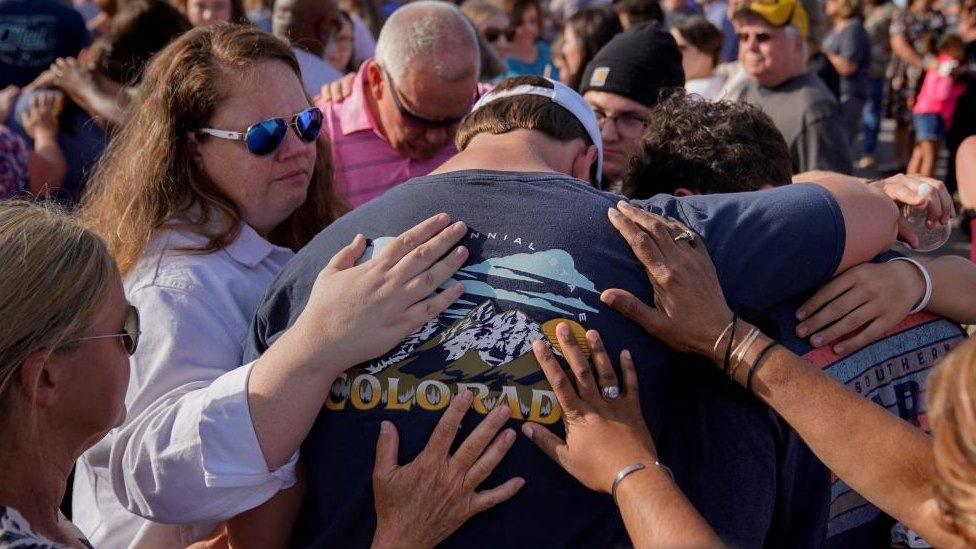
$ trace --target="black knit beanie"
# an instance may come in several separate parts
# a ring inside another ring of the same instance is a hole
[[[658,102],[663,88],[679,88],[684,86],[684,77],[680,52],[673,37],[655,21],[648,21],[636,25],[617,35],[600,50],[585,69],[581,83],[580,94],[591,90],[608,92],[626,97],[650,107]]]

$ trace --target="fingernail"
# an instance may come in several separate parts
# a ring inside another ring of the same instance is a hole
[[[385,420],[381,422],[381,426],[380,427],[381,433],[388,434],[392,431],[392,423],[386,420]]]
[[[462,403],[470,403],[473,399],[473,391],[466,389],[459,395]]]
[[[811,343],[814,347],[818,347],[822,345],[824,337],[818,335],[811,338]]]
[[[600,300],[605,304],[609,306],[613,303],[614,299],[614,295],[612,294],[608,294],[604,293],[600,295]]]
[[[523,423],[521,429],[524,435],[532,439],[534,432],[534,426],[530,423]]]
[[[460,246],[455,249],[455,254],[456,256],[461,257],[467,255],[467,251],[466,247],[462,246]]]
[[[796,330],[797,335],[800,337],[805,337],[807,334],[808,330],[806,327],[798,326]]]
[[[843,355],[846,350],[846,348],[842,345],[838,345],[833,348],[834,353],[838,355]]]
[[[608,216],[611,217],[615,217],[621,215],[619,211],[615,208],[612,207],[608,209]]]
[[[466,230],[466,226],[464,222],[460,221],[458,221],[452,225],[452,229],[457,232],[459,232],[463,230]]]
[[[557,325],[557,335],[563,336],[567,336],[570,334],[570,330],[567,324],[563,323],[561,323]]]
[[[510,443],[514,440],[516,435],[513,429],[507,429],[502,434],[504,443]]]
[[[525,485],[526,481],[525,479],[520,477],[516,477],[514,483],[516,487],[516,489],[520,489],[521,487]]]
[[[796,318],[800,320],[801,320],[805,319],[807,315],[806,311],[801,309],[796,312]]]
[[[511,411],[510,407],[506,404],[496,405],[496,407],[490,412],[496,416],[511,417]]]
[[[631,207],[626,201],[620,200],[617,205],[618,209],[626,209]]]
[[[626,349],[625,349],[621,352],[621,356],[624,360],[628,360],[628,361],[632,360],[632,357],[630,351]]]

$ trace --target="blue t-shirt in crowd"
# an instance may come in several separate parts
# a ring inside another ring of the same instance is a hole
[[[528,63],[516,58],[510,56],[506,58],[507,73],[507,77],[511,77],[529,75],[544,76],[554,80],[558,80],[559,73],[552,61],[549,46],[543,41],[536,42],[537,50],[537,57],[532,63]]]
[[[0,90],[10,85],[25,86],[31,82],[45,70],[59,57],[76,57],[81,49],[89,45],[91,40],[84,19],[78,11],[55,0],[0,0]]]
[[[788,299],[766,312],[776,327],[767,334],[780,340],[787,348],[816,365],[855,392],[874,401],[899,417],[919,427],[926,428],[925,396],[928,378],[934,366],[967,336],[961,327],[948,319],[924,312],[909,315],[881,338],[857,351],[841,356],[834,354],[830,347],[813,348],[808,340],[795,336],[795,312],[813,293],[809,292]],[[852,549],[866,547],[888,547],[892,545],[891,528],[894,521],[839,479],[833,478],[831,489],[831,502],[825,549]],[[874,259],[876,263],[887,261],[900,254],[888,252]]]
[[[638,362],[642,407],[664,463],[669,465],[689,499],[724,540],[735,547],[819,547],[825,528],[829,492],[826,474],[793,433],[773,412],[699,357],[676,353],[598,301],[600,292],[613,286],[629,290],[647,303],[653,299],[645,271],[607,219],[607,210],[620,199],[562,174],[470,170],[412,179],[339,219],[301,250],[273,283],[258,309],[244,359],[256,359],[297,317],[306,304],[316,276],[334,254],[362,231],[371,241],[368,258],[403,231],[439,211],[466,222],[470,231],[462,241],[470,250],[469,259],[453,279],[464,284],[465,294],[451,307],[384,356],[349,369],[334,384],[302,448],[308,479],[305,500],[293,538],[297,546],[369,546],[376,523],[370,481],[380,421],[391,420],[400,432],[400,462],[413,460],[426,443],[447,402],[462,389],[474,390],[477,398],[457,437],[465,438],[494,405],[509,405],[514,428],[525,419],[545,424],[562,436],[561,411],[531,352],[531,342],[542,337],[552,342],[555,324],[567,320],[578,335],[590,328],[601,332],[611,357],[627,347]],[[761,192],[676,198],[660,194],[639,205],[684,222],[703,237],[715,262],[726,298],[734,305],[762,311],[796,293],[824,283],[837,268],[844,249],[844,223],[837,204],[826,190],[816,185],[794,185]],[[610,497],[586,489],[521,436],[485,485],[490,487],[518,474],[528,482],[513,499],[473,518],[443,543],[449,547],[488,546],[599,547],[628,542],[620,516]]]
[[[824,39],[824,52],[838,55],[854,63],[856,67],[855,72],[849,76],[840,76],[840,99],[852,98],[865,99],[868,94],[867,86],[868,74],[871,62],[871,40],[860,18],[854,18],[838,31],[833,31]]]

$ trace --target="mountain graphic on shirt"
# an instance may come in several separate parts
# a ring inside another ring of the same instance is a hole
[[[396,349],[381,359],[366,366],[364,371],[375,375],[390,369],[419,378],[438,372],[454,381],[495,381],[520,379],[538,372],[538,367],[531,356],[533,341],[545,338],[540,325],[518,310],[500,311],[491,300],[486,300],[462,318],[446,326],[435,318],[409,337]],[[519,360],[529,355],[531,367]]]

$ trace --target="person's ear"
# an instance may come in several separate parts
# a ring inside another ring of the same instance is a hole
[[[187,140],[187,145],[190,156],[199,171],[205,171],[203,163],[202,155],[200,151],[200,142],[195,134],[189,133]]]
[[[68,366],[62,357],[45,349],[41,349],[31,353],[26,359],[20,370],[20,386],[26,398],[40,408],[48,408],[57,404],[61,392],[66,385],[66,371]]]
[[[695,191],[684,187],[677,187],[672,194],[677,197],[690,196],[696,195],[701,193]]]
[[[572,176],[585,181],[589,181],[595,185],[596,181],[591,181],[591,171],[593,166],[596,161],[598,154],[598,148],[594,145],[589,145],[577,154],[573,161],[572,170]]]
[[[370,61],[366,71],[367,83],[373,96],[377,101],[382,99],[384,91],[383,81],[384,79],[384,75],[378,64],[374,61]]]

